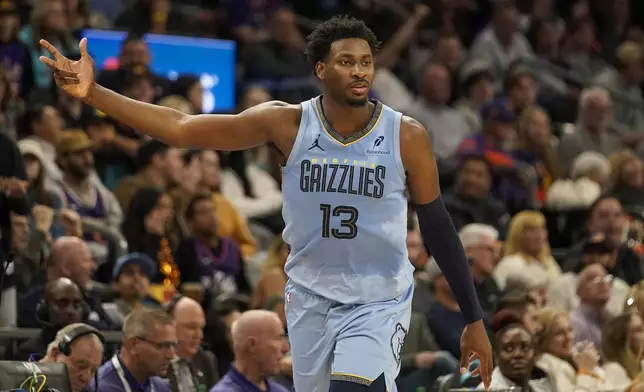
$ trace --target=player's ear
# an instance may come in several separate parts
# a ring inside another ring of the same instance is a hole
[[[325,64],[322,62],[317,62],[315,66],[315,71],[316,75],[319,79],[324,80],[325,78]]]

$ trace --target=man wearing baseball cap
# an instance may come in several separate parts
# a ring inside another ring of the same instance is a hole
[[[156,264],[148,255],[141,253],[130,253],[119,258],[114,267],[112,277],[112,286],[119,297],[110,303],[103,306],[113,320],[121,326],[125,318],[132,310],[141,306],[159,306],[161,305],[150,296],[150,280],[156,272]]]
[[[501,99],[496,99],[484,105],[481,110],[481,115],[483,126],[481,133],[467,138],[463,140],[457,150],[457,155],[460,157],[475,155],[484,156],[489,163],[495,167],[499,166],[504,167],[512,166],[513,162],[512,158],[506,148],[507,142],[515,139],[516,135],[515,129],[517,118],[505,100]]]

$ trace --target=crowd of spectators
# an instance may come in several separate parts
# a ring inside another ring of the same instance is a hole
[[[364,20],[384,43],[377,55],[372,97],[420,121],[432,136],[445,203],[465,248],[496,356],[492,388],[528,387],[533,391],[644,391],[641,367],[644,353],[644,205],[644,3],[630,0],[377,0],[171,0],[0,0],[0,263],[2,267],[0,326],[39,329],[31,339],[4,341],[0,351],[4,359],[66,362],[74,391],[97,389],[91,379],[98,369],[99,390],[117,390],[119,369],[126,368],[133,391],[147,380],[159,391],[293,390],[291,361],[285,332],[284,293],[287,246],[282,240],[280,168],[270,145],[236,153],[176,148],[150,139],[55,89],[50,71],[39,62],[38,39],[45,38],[71,57],[78,56],[77,44],[84,28],[127,30],[115,69],[99,72],[98,82],[131,98],[193,114],[202,113],[202,88],[197,75],[163,76],[152,71],[153,58],[144,38],[146,33],[210,37],[237,41],[238,111],[275,99],[296,103],[320,93],[303,53],[306,35],[319,20],[343,13]],[[442,273],[424,247],[410,203],[407,245],[416,280],[411,323],[402,351],[399,391],[429,390],[439,383],[478,386],[480,378],[457,377],[463,319]],[[103,331],[124,331],[120,347],[88,337],[74,342],[72,354],[57,351],[58,343],[81,322]]]

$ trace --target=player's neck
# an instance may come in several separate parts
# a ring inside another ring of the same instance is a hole
[[[260,390],[265,390],[265,377],[261,373],[261,372],[253,368],[250,364],[243,360],[238,358],[234,363],[234,367],[249,381],[254,385],[258,386]]]
[[[346,137],[361,130],[370,120],[373,114],[373,105],[368,102],[364,105],[360,107],[355,107],[335,102],[330,98],[323,98],[321,102],[322,106],[323,114],[326,119],[337,132]]]

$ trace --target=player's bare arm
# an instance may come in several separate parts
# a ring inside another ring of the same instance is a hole
[[[482,313],[475,290],[467,259],[458,235],[440,196],[440,191],[438,171],[429,134],[421,124],[409,117],[403,117],[400,131],[401,147],[401,158],[406,171],[409,190],[414,201],[424,242],[444,274],[457,301],[465,319],[469,323],[463,332],[461,340],[461,368],[467,368],[468,362],[478,357],[481,365],[472,374],[480,374],[485,386],[489,389],[493,364],[491,348],[482,318]]]
[[[187,115],[176,110],[134,100],[114,92],[97,84],[94,79],[94,63],[87,50],[87,40],[83,39],[80,44],[81,60],[72,61],[63,56],[55,47],[45,40],[41,40],[40,44],[51,53],[52,58],[42,56],[39,60],[54,70],[54,78],[58,86],[71,95],[80,99],[111,117],[145,134],[177,147],[197,147],[221,150],[241,150],[272,142],[287,156],[291,145],[275,131],[283,128],[288,121],[296,122],[299,118],[299,107],[276,101],[259,105],[236,115]]]

